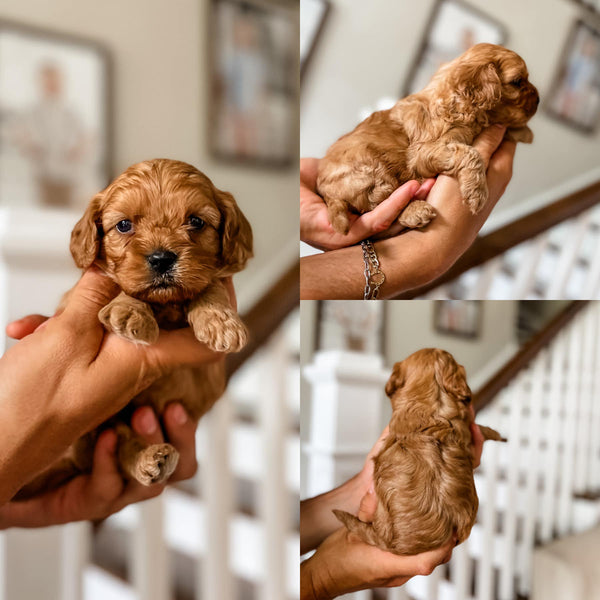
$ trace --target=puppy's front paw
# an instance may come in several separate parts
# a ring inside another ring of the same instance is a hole
[[[248,337],[248,332],[246,327],[237,314],[237,313],[231,310],[224,309],[222,310],[205,310],[190,319],[191,324],[195,335],[198,340],[204,343],[212,350],[220,352],[236,352],[242,349],[246,345]]]
[[[148,486],[157,483],[161,483],[167,480],[173,473],[177,465],[179,457],[178,451],[170,444],[155,444],[146,448],[137,455],[133,473],[136,480],[142,484]]]
[[[475,215],[480,212],[480,211],[486,203],[488,199],[488,190],[486,182],[484,182],[476,187],[466,186],[461,190],[461,193],[467,206],[472,214]]]
[[[404,227],[413,229],[426,227],[437,214],[433,207],[425,201],[416,200],[409,203],[399,216],[398,223]]]
[[[140,343],[151,344],[157,341],[159,334],[159,327],[150,309],[144,306],[131,305],[126,303],[110,303],[99,312],[99,319],[106,329],[113,332],[119,336],[133,342]]]

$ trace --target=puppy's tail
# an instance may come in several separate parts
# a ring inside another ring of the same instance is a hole
[[[502,437],[500,433],[491,428],[484,426],[478,425],[485,440],[489,440],[506,442],[507,440],[506,438]]]
[[[372,524],[360,521],[357,517],[347,512],[335,509],[334,508],[333,512],[337,519],[351,532],[357,535],[360,539],[368,544],[380,547],[381,542],[374,529]]]

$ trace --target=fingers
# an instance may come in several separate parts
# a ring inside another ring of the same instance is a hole
[[[478,425],[474,423],[471,423],[470,427],[472,438],[472,449],[473,469],[477,468],[480,464],[485,439]]]
[[[149,406],[142,406],[135,411],[131,420],[131,426],[133,430],[145,440],[148,444],[159,444],[164,442],[163,436],[159,421],[153,409]]]
[[[19,340],[32,333],[39,327],[48,320],[48,317],[36,314],[28,315],[18,320],[9,323],[6,328],[6,334],[11,338]]]
[[[170,478],[171,482],[188,479],[194,476],[197,470],[195,435],[196,429],[196,424],[189,416],[182,405],[179,403],[173,403],[168,405],[163,414],[163,420],[166,433],[169,442],[173,444],[178,451],[180,456],[176,469]]]
[[[359,510],[357,515],[359,520],[367,523],[371,523],[374,518],[377,506],[378,500],[373,488],[370,488],[361,500]]]
[[[366,213],[357,219],[352,226],[348,235],[355,241],[359,241],[388,229],[393,225],[402,211],[419,190],[420,192],[422,187],[417,181],[409,181],[404,184],[394,191],[387,199],[382,202],[374,209]]]
[[[90,508],[95,504],[100,506],[92,515],[83,515],[82,518],[103,518],[112,512],[110,507],[123,491],[125,486],[123,479],[118,467],[116,452],[118,439],[115,430],[105,430],[98,438],[94,450],[93,465],[87,488],[87,503]]]
[[[99,332],[104,333],[98,319],[98,312],[119,293],[119,287],[107,276],[102,273],[99,269],[92,267],[85,272],[69,295],[65,309],[57,318],[71,323],[78,329],[95,329]]]
[[[425,200],[436,182],[436,178],[430,178],[425,180],[415,194],[413,199]]]
[[[497,201],[504,192],[512,177],[514,157],[516,150],[516,143],[505,139],[491,158],[487,172],[487,179],[490,192],[490,199]]]
[[[319,159],[315,158],[304,158],[300,160],[300,183],[312,191],[315,191],[318,171]]]
[[[506,130],[505,126],[495,125],[482,131],[475,139],[473,143],[473,147],[476,148],[484,160],[487,169],[491,158],[502,142]]]
[[[446,563],[451,559],[452,551],[456,543],[456,538],[453,536],[448,542],[439,548],[413,556],[400,556],[389,554],[389,562],[397,561],[399,566],[398,573],[406,576],[425,575],[430,575],[438,565]]]
[[[173,367],[184,366],[198,366],[222,359],[224,355],[210,350],[196,339],[191,328],[187,328],[169,331],[160,331],[158,343],[142,348],[147,354],[151,364],[161,371],[167,371]]]

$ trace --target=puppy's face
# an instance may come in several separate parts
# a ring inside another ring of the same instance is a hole
[[[536,112],[539,102],[539,95],[534,85],[529,82],[526,64],[521,57],[514,52],[501,46],[489,44],[477,44],[450,63],[442,67],[431,82],[434,88],[439,88],[440,95],[450,97],[457,111],[485,112],[489,123],[497,123],[514,128],[523,127]]]
[[[392,400],[394,410],[400,410],[418,417],[419,421],[437,418],[453,419],[458,418],[470,423],[473,417],[471,406],[471,391],[467,383],[465,368],[458,364],[448,352],[438,349],[423,349],[414,353],[403,361],[395,364],[392,374],[386,385],[386,393]]]
[[[84,216],[74,228],[71,240],[71,251],[78,267],[86,268],[96,261],[119,285],[126,294],[144,301],[162,304],[189,300],[203,291],[212,280],[241,270],[252,253],[252,238],[250,226],[230,194],[217,190],[209,179],[190,165],[177,161],[158,159],[140,163],[129,168],[103,191],[93,198]]]

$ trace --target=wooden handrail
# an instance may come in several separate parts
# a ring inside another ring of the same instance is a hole
[[[418,297],[443,284],[453,280],[469,269],[476,267],[502,254],[513,247],[538,235],[564,221],[574,217],[593,206],[600,201],[600,182],[597,182],[538,210],[533,212],[486,235],[477,238],[471,246],[446,273],[434,281],[426,285],[399,295],[396,299],[408,299]]]
[[[502,389],[512,381],[520,371],[526,367],[540,351],[552,341],[562,328],[566,326],[574,317],[589,301],[579,300],[571,302],[559,313],[541,330],[532,336],[516,354],[509,360],[478,390],[473,394],[473,403],[476,410],[480,410],[490,403],[498,393]]]
[[[300,265],[298,260],[268,289],[248,312],[242,315],[242,319],[249,329],[249,341],[245,348],[240,352],[228,355],[226,361],[227,378],[229,379],[258,348],[263,345],[293,309],[299,306],[299,281]]]

